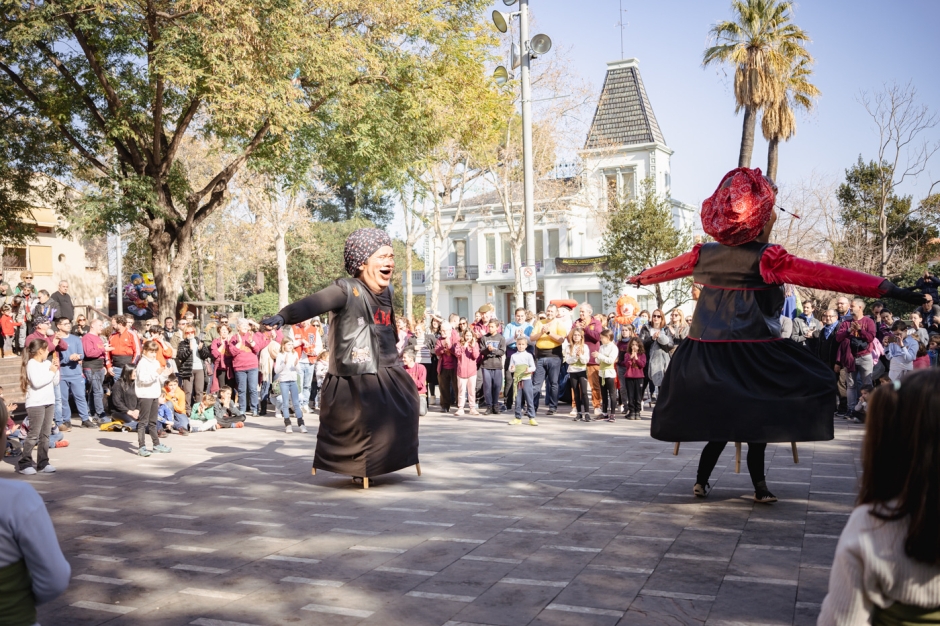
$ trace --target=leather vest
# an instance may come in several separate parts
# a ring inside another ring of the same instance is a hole
[[[379,360],[379,343],[374,321],[374,311],[367,295],[368,288],[356,278],[341,278],[334,283],[344,285],[347,295],[346,306],[339,311],[331,313],[328,344],[330,348],[329,373],[336,376],[352,376],[377,373]],[[389,285],[389,296],[393,297],[393,287]],[[392,323],[394,328],[395,320],[393,307],[392,312]]]
[[[779,340],[781,332],[779,319],[785,299],[783,286],[765,283],[760,273],[760,262],[764,251],[773,244],[751,242],[734,247],[713,243],[704,244],[700,249],[699,258],[693,272],[693,281],[703,286],[694,314],[689,334],[690,338],[705,341],[760,341]]]

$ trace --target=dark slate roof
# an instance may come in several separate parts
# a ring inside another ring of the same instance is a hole
[[[635,59],[610,63],[602,92],[585,145],[585,149],[615,147],[625,145],[658,142],[666,144],[652,109]]]

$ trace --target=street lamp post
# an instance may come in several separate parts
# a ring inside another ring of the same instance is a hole
[[[531,98],[530,63],[536,54],[544,54],[551,49],[551,39],[545,35],[538,35],[530,41],[529,34],[529,0],[519,0],[519,11],[508,15],[497,11],[493,11],[493,21],[499,31],[507,33],[509,18],[518,17],[520,24],[520,58],[521,106],[523,133],[523,170],[526,267],[535,268],[534,203],[534,180]],[[494,77],[500,85],[513,78],[511,72],[515,67],[516,58],[511,58],[509,72],[502,66],[498,67],[494,73]],[[534,287],[525,292],[526,308],[531,311],[536,311],[536,302],[537,280]],[[518,0],[503,0],[507,6],[512,6]]]

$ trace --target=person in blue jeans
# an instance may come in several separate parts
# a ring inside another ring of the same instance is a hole
[[[518,351],[511,357],[509,371],[513,377],[513,384],[517,386],[515,397],[514,419],[510,421],[508,425],[517,425],[522,423],[523,403],[526,407],[526,413],[530,425],[537,426],[538,424],[535,419],[535,409],[533,401],[533,393],[532,376],[536,369],[533,357],[526,349],[528,341],[525,337],[521,336],[516,339]]]
[[[281,345],[281,350],[276,360],[274,370],[280,388],[281,400],[281,410],[285,425],[285,433],[293,433],[290,417],[290,406],[292,405],[296,416],[298,425],[302,433],[306,433],[307,429],[304,424],[301,400],[297,383],[299,368],[299,357],[293,349],[293,340],[289,338],[283,338]]]
[[[85,380],[82,368],[82,361],[85,357],[81,338],[71,334],[72,321],[67,318],[58,318],[55,323],[58,331],[67,345],[67,349],[60,353],[60,378],[59,391],[61,406],[61,418],[58,423],[69,423],[71,419],[71,411],[69,403],[69,394],[71,393],[84,428],[97,428],[97,423],[90,418],[85,393]]]
[[[259,353],[267,344],[260,333],[252,332],[247,319],[242,318],[238,320],[236,332],[228,343],[228,353],[232,355],[232,363],[236,378],[239,408],[244,412],[250,409],[251,413],[257,417],[259,406],[258,384],[259,380]]]

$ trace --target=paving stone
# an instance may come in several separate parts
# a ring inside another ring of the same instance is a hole
[[[733,447],[725,448],[712,478],[713,490],[705,500],[690,496],[702,444],[683,444],[679,456],[672,456],[672,446],[649,439],[648,410],[644,422],[619,422],[603,429],[573,424],[563,416],[541,417],[543,429],[506,430],[504,416],[460,420],[432,413],[421,420],[423,477],[407,470],[374,479],[368,492],[341,475],[308,473],[315,437],[285,437],[276,417],[252,419],[247,428],[171,439],[173,454],[145,459],[136,457],[132,435],[72,430],[70,447],[52,451],[58,474],[36,479],[73,572],[73,583],[62,597],[40,608],[39,621],[51,624],[264,625],[285,623],[424,625],[792,623],[813,624],[825,594],[834,548],[854,502],[861,429],[836,423],[836,441],[800,445],[801,464],[793,465],[788,444],[769,445],[766,469],[769,485],[782,500],[771,507],[753,504],[749,476],[733,473]]]

